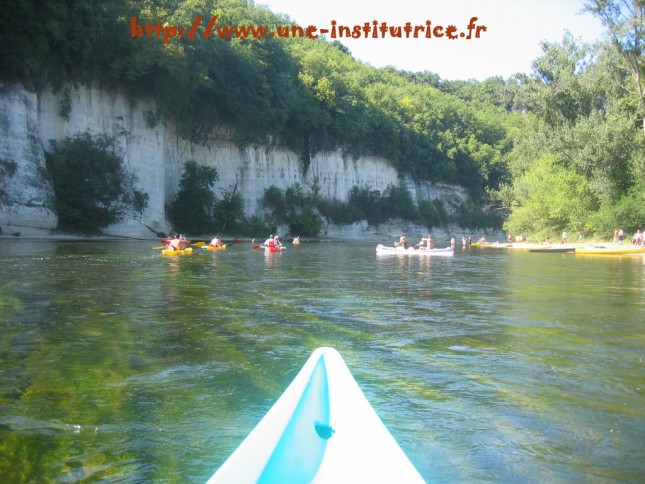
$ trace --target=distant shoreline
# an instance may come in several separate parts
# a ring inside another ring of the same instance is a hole
[[[32,234],[23,236],[8,234],[1,234],[0,241],[30,242],[39,241],[80,242],[145,242],[158,243],[162,238],[154,237],[140,238],[127,236],[105,235],[90,235],[58,234],[38,235]],[[612,247],[631,246],[631,242],[626,240],[618,243],[612,241],[592,239],[578,242],[561,244],[561,243],[514,242],[510,244],[498,241],[488,242],[480,246],[475,240],[471,249],[501,249],[512,250],[553,249],[569,249],[573,250],[577,247],[586,247],[596,245],[600,245]],[[389,244],[390,238],[386,233],[380,237],[370,233],[368,237],[301,237],[302,243],[358,242],[359,241]],[[243,241],[235,242],[236,237],[221,237],[225,243],[252,244],[251,238],[245,236]],[[199,241],[208,241],[211,236],[187,236],[188,240]],[[465,250],[469,247],[464,248],[459,238],[455,250]],[[439,239],[435,245],[442,247],[450,242]],[[292,237],[284,237],[285,243],[291,243]],[[256,241],[262,240],[266,237],[256,237]]]

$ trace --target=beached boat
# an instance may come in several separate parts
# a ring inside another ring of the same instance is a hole
[[[580,247],[575,249],[575,253],[583,255],[622,255],[645,254],[645,246],[595,246],[591,247]]]
[[[571,253],[575,252],[575,247],[567,246],[561,247],[563,246],[544,246],[546,247],[534,248],[529,249],[530,252],[541,253]]]
[[[162,250],[162,254],[166,256],[171,256],[188,255],[192,254],[193,250],[193,247],[189,247],[182,250],[170,250],[166,249]]]
[[[427,249],[416,249],[412,247],[406,249],[402,247],[397,247],[385,246],[379,243],[376,248],[376,254],[392,254],[415,255],[449,256],[454,256],[454,250],[449,247],[445,248]]]
[[[333,348],[323,347],[314,352],[279,399],[240,445],[210,479],[208,483],[246,483],[265,482],[276,483],[345,482],[349,483],[368,482],[424,482],[422,477],[380,419],[351,374],[340,354]]]

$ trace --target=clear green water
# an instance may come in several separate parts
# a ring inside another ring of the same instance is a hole
[[[5,482],[204,482],[229,455],[274,402],[317,346],[337,347],[374,408],[428,482],[644,482],[645,465],[645,257],[591,257],[475,249],[448,259],[375,255],[375,243],[308,243],[276,255],[253,251],[248,243],[235,245],[225,251],[180,258],[164,258],[147,243],[91,243],[0,241],[0,474]]]

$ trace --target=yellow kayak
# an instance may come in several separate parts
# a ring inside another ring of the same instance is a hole
[[[220,247],[210,246],[204,246],[202,247],[210,251],[225,250],[226,250],[227,246],[226,244]]]
[[[193,250],[192,246],[182,250],[177,251],[175,250],[168,250],[166,249],[162,250],[162,254],[166,256],[188,255],[192,254]]]
[[[575,254],[590,255],[622,255],[641,254],[645,254],[645,246],[617,247],[609,247],[600,246],[594,247],[575,248]]]

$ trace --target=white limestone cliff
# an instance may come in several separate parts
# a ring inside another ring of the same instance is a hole
[[[85,132],[95,135],[105,133],[114,137],[127,169],[137,176],[139,189],[149,195],[148,205],[140,218],[133,216],[104,230],[105,235],[148,238],[154,236],[154,232],[168,232],[172,229],[165,215],[165,208],[176,196],[184,162],[190,160],[216,168],[220,177],[214,189],[219,198],[223,189],[231,189],[235,184],[244,201],[247,216],[262,214],[261,202],[265,189],[272,185],[285,189],[297,182],[306,187],[314,180],[318,180],[323,197],[347,201],[352,188],[358,186],[383,191],[391,184],[405,183],[414,198],[418,200],[438,198],[455,202],[467,200],[464,188],[428,183],[416,183],[408,177],[401,181],[397,172],[385,159],[377,157],[346,158],[339,150],[319,153],[313,157],[307,173],[303,177],[299,155],[282,147],[262,146],[239,147],[222,136],[215,135],[205,144],[191,143],[179,136],[171,123],[150,123],[150,114],[156,110],[152,100],[138,99],[134,102],[122,93],[104,90],[97,87],[68,86],[72,109],[65,117],[61,113],[62,91],[45,90],[36,94],[19,85],[0,85],[0,226],[4,233],[20,232],[24,235],[48,233],[56,227],[57,220],[53,206],[53,188],[46,174],[44,152],[49,149],[49,142]],[[337,234],[353,236],[366,230],[362,223],[349,227],[330,227],[329,235]]]

